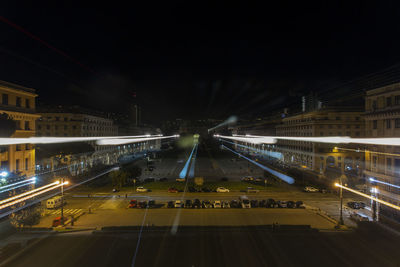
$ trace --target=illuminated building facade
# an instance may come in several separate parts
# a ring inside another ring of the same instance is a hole
[[[15,137],[19,138],[26,137],[31,137],[35,136],[35,124],[40,115],[35,114],[35,99],[37,96],[34,89],[25,87],[7,82],[0,81],[0,114],[7,114],[15,123],[15,131],[10,137]],[[35,146],[28,144],[24,144],[22,145],[13,145],[0,147],[0,169],[15,173],[20,176],[24,175],[28,177],[35,175]]]

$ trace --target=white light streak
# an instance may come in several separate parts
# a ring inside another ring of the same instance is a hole
[[[36,192],[44,189],[54,185],[57,185],[61,182],[57,181],[56,182],[48,184],[44,186],[34,189],[18,195],[8,198],[4,200],[0,201],[0,204],[2,204],[22,197]]]
[[[369,195],[362,193],[358,191],[345,186],[341,185],[337,183],[335,183],[335,186],[340,187],[344,189],[359,195],[372,200],[375,201],[376,201],[384,205],[388,206],[397,210],[400,210],[400,207],[392,204],[390,203]]]
[[[157,137],[142,138],[126,139],[102,139],[97,141],[96,144],[99,145],[120,145],[124,144],[142,142],[146,141],[155,140],[169,138],[175,138],[178,136],[174,135],[173,136]]]
[[[23,144],[27,143],[34,144],[49,144],[62,143],[77,142],[94,141],[106,139],[140,138],[144,137],[148,137],[148,135],[140,135],[136,136],[111,136],[107,137],[103,136],[91,137],[41,137],[19,138],[0,138],[0,145],[6,145]],[[163,135],[153,135],[149,137],[156,137],[161,136]]]
[[[55,189],[64,185],[68,184],[69,183],[65,182],[64,183],[56,185],[52,187],[45,189],[41,191],[27,196],[5,204],[0,206],[0,209],[4,209],[5,208],[19,203],[28,199],[32,198],[36,196],[44,193]]]

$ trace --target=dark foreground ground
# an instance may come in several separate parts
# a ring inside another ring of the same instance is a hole
[[[87,232],[62,234],[54,235],[43,240],[12,261],[6,266],[54,266],[58,267],[69,266],[212,266],[400,266],[400,238],[375,227],[363,227],[353,232],[320,232],[312,230],[289,230],[273,231],[269,227],[212,227],[208,228],[192,227],[181,228],[175,235],[171,234],[171,228],[149,228],[143,230],[136,258],[134,259],[139,232],[135,230],[127,231],[112,231],[96,233]]]

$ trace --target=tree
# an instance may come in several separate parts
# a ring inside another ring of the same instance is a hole
[[[34,205],[34,206],[26,208],[20,211],[11,214],[10,217],[10,221],[12,225],[18,228],[28,226],[30,227],[39,223],[40,222],[41,214],[42,211],[40,207]]]
[[[122,171],[114,171],[109,174],[109,175],[111,179],[113,187],[114,186],[120,188],[126,184],[128,175],[127,174],[126,172]]]

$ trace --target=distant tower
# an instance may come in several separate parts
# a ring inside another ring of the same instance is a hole
[[[141,125],[141,107],[136,104],[131,104],[129,108],[129,118],[131,122],[132,122],[134,126],[139,127],[137,126]]]

